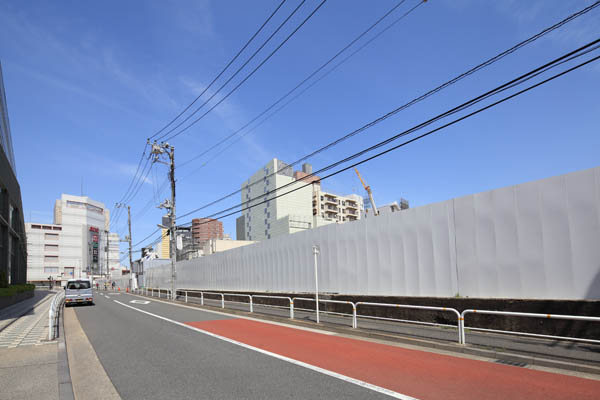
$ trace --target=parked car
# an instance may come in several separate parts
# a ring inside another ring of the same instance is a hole
[[[65,286],[65,305],[76,304],[94,304],[94,300],[92,288],[92,283],[90,279],[71,279],[73,280],[68,280]]]

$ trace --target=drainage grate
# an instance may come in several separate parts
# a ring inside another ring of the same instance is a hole
[[[513,366],[520,367],[526,367],[528,364],[524,362],[515,361],[498,359],[494,361],[496,363]]]

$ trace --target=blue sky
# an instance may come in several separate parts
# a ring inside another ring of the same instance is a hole
[[[52,222],[53,201],[62,193],[79,194],[83,180],[83,193],[111,207],[122,197],[131,180],[147,138],[178,114],[216,75],[275,8],[280,0],[234,1],[5,1],[0,2],[0,48],[17,168],[27,221]],[[434,0],[427,2],[242,140],[199,170],[204,158],[177,169],[177,209],[179,215],[240,188],[241,183],[273,157],[290,162],[395,108],[580,9],[593,1],[518,1]],[[414,206],[599,165],[600,67],[595,63],[518,99],[359,167],[380,205],[404,196]],[[314,70],[387,11],[397,1],[381,0],[376,2],[329,0],[286,45],[234,94],[190,130],[173,140],[177,163],[186,161],[244,124]],[[333,149],[309,160],[317,169],[439,113],[600,36],[600,10],[595,10],[550,35]],[[152,206],[168,196],[168,190],[156,193],[166,178],[166,167],[156,164],[139,193],[131,202],[134,243],[154,230],[162,212]],[[341,193],[364,193],[352,170],[323,183],[324,188]],[[308,0],[273,43],[277,43],[319,3]],[[240,202],[238,196],[195,215],[201,217]],[[300,1],[288,0],[273,20],[279,23]],[[224,219],[225,231],[235,237],[235,216]],[[390,17],[389,22],[418,2],[408,0]],[[277,25],[271,23],[250,48],[254,49]],[[113,230],[124,234],[126,218],[120,218]]]

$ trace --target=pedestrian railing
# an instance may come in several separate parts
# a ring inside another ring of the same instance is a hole
[[[600,340],[549,335],[471,327],[467,327],[465,323],[465,315],[472,313],[524,317],[599,322],[600,317],[531,313],[510,312],[472,309],[465,310],[461,313],[454,308],[386,303],[362,302],[353,302],[347,301],[319,299],[319,303],[346,304],[352,308],[352,314],[330,311],[319,310],[320,314],[327,314],[338,315],[352,318],[352,328],[358,328],[358,318],[417,324],[431,326],[450,327],[458,330],[458,344],[466,344],[465,330],[500,333],[552,339],[593,343],[600,343]],[[290,319],[294,319],[296,311],[316,312],[316,308],[312,309],[298,307],[298,302],[316,302],[315,298],[260,295],[254,295],[235,293],[188,290],[177,290],[176,294],[182,292],[186,303],[190,300],[188,294],[193,293],[200,295],[200,304],[204,306],[206,296],[216,296],[220,299],[208,298],[207,300],[220,301],[220,306],[224,309],[227,303],[248,304],[250,313],[254,313],[256,306],[286,309],[290,310]],[[457,319],[457,325],[376,316],[357,313],[361,306],[396,308],[453,313]],[[170,293],[170,289],[150,288],[144,288],[136,292],[152,297],[164,295],[166,296]],[[289,301],[289,307],[262,303],[257,303],[254,299],[272,299],[285,300]],[[227,297],[247,297],[249,302],[226,300]]]
[[[458,343],[462,343],[462,330],[460,322],[461,315],[456,309],[444,307],[424,306],[413,305],[393,304],[381,303],[361,302],[357,302],[356,305],[357,310],[360,305],[382,307],[390,307],[407,309],[428,310],[432,311],[449,312],[454,313],[457,318],[457,325],[443,324],[410,320],[404,320],[391,318],[362,315],[356,315],[361,318],[365,318],[383,320],[388,320],[402,322],[421,324],[424,325],[454,327],[458,329]]]
[[[577,341],[592,343],[600,343],[600,340],[548,335],[509,331],[488,329],[471,327],[466,327],[465,322],[465,316],[468,314],[479,314],[498,315],[518,317],[525,317],[551,319],[583,321],[600,322],[600,317],[566,315],[531,313],[513,312],[467,309],[462,312],[460,319],[462,344],[466,344],[466,337],[465,333],[466,329],[477,331],[483,331],[518,335],[523,336],[537,337],[562,340]]]
[[[319,299],[319,303],[346,304],[352,306],[352,314],[341,313],[337,312],[319,310],[316,312],[327,314],[332,314],[346,316],[352,316],[352,327],[355,328],[357,323],[356,318],[356,304],[352,302],[348,301],[333,300]],[[294,297],[293,299],[296,303],[298,300],[303,301],[317,302],[314,298],[310,298]],[[300,310],[313,311],[317,310],[302,309]],[[296,308],[299,309],[301,308]]]
[[[53,298],[49,309],[48,316],[49,320],[48,327],[48,340],[53,340],[57,337],[58,333],[58,324],[59,318],[60,308],[64,299],[64,291],[59,291]]]
[[[259,295],[252,295],[252,298],[276,299],[289,300],[290,319],[294,319],[294,300],[290,297],[281,296]],[[276,308],[289,308],[287,307],[282,306],[267,304],[259,303],[255,303],[255,306],[267,307]]]

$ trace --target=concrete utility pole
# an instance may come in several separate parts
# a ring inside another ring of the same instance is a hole
[[[131,221],[130,206],[127,206],[128,212],[128,238],[129,252],[130,274],[130,290],[133,290],[133,273],[132,252],[132,242],[131,225]]]
[[[109,231],[107,230],[105,230],[106,236],[105,254],[106,262],[106,269],[105,278],[108,276],[109,272]]]
[[[127,205],[128,217],[128,234],[125,238],[125,240],[120,240],[121,242],[125,241],[128,242],[129,252],[129,264],[130,268],[129,272],[130,278],[130,289],[133,290],[133,273],[132,250],[132,245],[131,222],[131,218],[130,207],[131,206]],[[125,204],[117,203],[115,206],[119,208],[125,207]]]
[[[160,162],[170,166],[169,178],[171,183],[171,199],[164,202],[158,207],[168,209],[169,223],[170,247],[171,269],[171,296],[174,301],[176,298],[176,290],[175,286],[176,278],[176,253],[177,249],[176,244],[176,187],[175,172],[174,151],[174,147],[164,142],[159,144],[155,141],[151,144],[152,148],[151,153],[154,157],[153,162]],[[169,158],[169,162],[161,161],[160,156],[165,153]],[[149,139],[147,144],[150,144]]]

